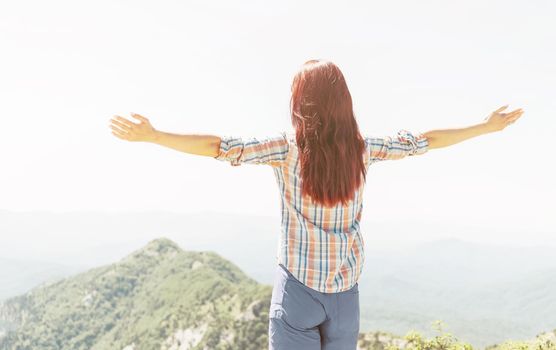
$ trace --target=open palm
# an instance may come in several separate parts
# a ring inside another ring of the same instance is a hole
[[[484,119],[489,128],[494,131],[498,131],[502,130],[514,122],[521,117],[524,112],[521,108],[514,110],[508,113],[502,113],[502,111],[506,109],[509,105],[506,105],[499,108]]]
[[[129,141],[149,141],[153,139],[156,130],[152,126],[148,119],[136,113],[130,113],[132,117],[133,117],[139,121],[139,123],[135,123],[116,114],[110,121],[111,122],[112,134],[121,139]]]

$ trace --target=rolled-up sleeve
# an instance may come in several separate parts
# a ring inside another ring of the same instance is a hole
[[[261,137],[245,137],[228,135],[222,136],[218,155],[214,159],[230,162],[231,166],[238,166],[244,163],[259,164],[267,164],[275,166],[282,163],[286,159],[289,148],[288,138],[286,132],[282,132],[274,135],[270,135]]]
[[[393,136],[378,137],[374,136],[366,136],[365,139],[371,162],[383,160],[392,160],[401,159],[407,156],[419,155],[427,152],[429,148],[428,140],[424,134],[420,132],[412,132],[404,129],[397,131],[397,135]]]

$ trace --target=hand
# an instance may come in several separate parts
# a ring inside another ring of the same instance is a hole
[[[156,134],[156,130],[152,126],[147,118],[135,113],[130,113],[135,119],[139,120],[139,124],[135,123],[120,116],[116,115],[110,120],[112,124],[110,126],[112,129],[112,134],[121,139],[129,141],[154,141]]]
[[[505,105],[493,112],[483,120],[488,127],[490,131],[500,131],[520,118],[524,111],[520,108],[508,113],[503,113],[501,112],[509,106]]]

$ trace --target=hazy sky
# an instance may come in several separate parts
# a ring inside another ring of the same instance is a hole
[[[152,144],[126,142],[113,136],[108,125],[111,115],[133,112],[145,115],[157,129],[178,133],[264,135],[291,129],[288,107],[291,79],[302,63],[311,58],[328,58],[341,68],[350,88],[360,129],[367,135],[393,135],[401,128],[415,131],[466,126],[482,121],[490,112],[505,104],[526,110],[522,118],[502,132],[491,134],[415,157],[371,165],[364,202],[364,220],[443,222],[480,228],[479,235],[539,242],[556,241],[555,167],[556,113],[556,2],[546,1],[366,1],[362,2],[254,1],[88,1],[2,1],[0,10],[0,209],[14,211],[162,211],[187,212],[210,211],[279,215],[279,192],[269,165],[244,165],[237,167],[210,158],[190,155]]]

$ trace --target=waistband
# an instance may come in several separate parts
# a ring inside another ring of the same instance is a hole
[[[346,293],[354,292],[354,291],[358,292],[358,282],[353,285],[350,289],[345,290],[341,292],[327,293],[320,292],[308,287],[296,278],[282,263],[278,263],[279,267],[280,268],[287,274],[288,278],[295,280],[309,290],[310,290],[316,293],[323,294],[329,294]]]

